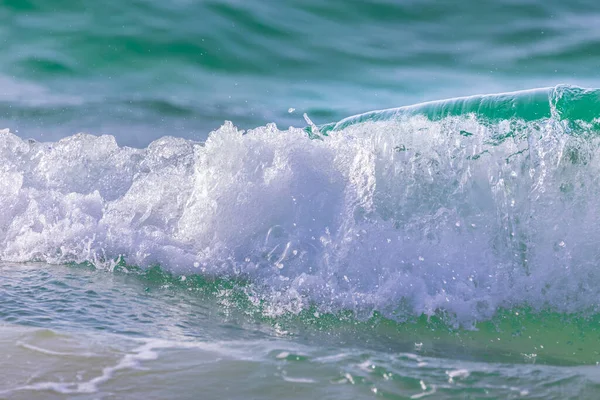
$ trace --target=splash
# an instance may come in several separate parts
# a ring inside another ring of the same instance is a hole
[[[51,144],[25,141],[4,130],[0,135],[0,260],[13,262],[40,261],[51,263],[87,262],[109,269],[120,263],[149,267],[157,264],[172,273],[241,278],[253,282],[255,301],[266,302],[271,313],[298,312],[316,306],[320,311],[350,310],[367,315],[375,311],[390,317],[448,312],[463,322],[492,317],[497,309],[518,306],[553,309],[561,312],[598,311],[600,277],[597,244],[600,240],[598,136],[598,91],[559,87],[521,93],[452,100],[358,116],[320,129],[318,140],[311,139],[303,129],[280,130],[273,124],[242,133],[229,122],[211,134],[205,144],[166,136],[141,150],[118,146],[112,136],[75,135]]]

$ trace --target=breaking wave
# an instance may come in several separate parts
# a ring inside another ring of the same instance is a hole
[[[448,100],[364,114],[317,128],[280,130],[273,124],[244,132],[227,122],[203,143],[166,136],[141,149],[119,147],[112,136],[75,135],[51,144],[23,140],[6,130],[0,132],[0,262],[90,263],[108,270],[120,264],[147,267],[157,265],[175,275],[196,274],[219,278],[238,278],[252,283],[257,301],[266,300],[276,312],[298,312],[312,306],[324,311],[349,310],[367,314],[376,311],[387,316],[450,313],[463,323],[493,316],[497,309],[521,306],[565,312],[598,311],[600,276],[600,187],[599,136],[600,91],[566,86],[553,88]]]

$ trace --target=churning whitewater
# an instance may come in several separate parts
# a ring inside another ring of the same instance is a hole
[[[114,137],[79,134],[50,144],[24,140],[4,129],[0,134],[0,260],[13,262],[88,263],[109,269],[120,263],[145,267],[156,265],[175,274],[236,278],[252,283],[257,299],[270,302],[273,312],[297,312],[313,305],[323,311],[352,310],[362,316],[377,311],[391,318],[445,312],[464,324],[491,317],[501,307],[528,306],[534,309],[548,308],[561,312],[596,312],[599,303],[600,177],[598,122],[591,104],[599,92],[561,86],[532,92],[449,100],[419,107],[367,114],[319,129],[278,129],[274,124],[244,132],[227,122],[203,143],[166,136],[141,149],[118,146]],[[488,115],[494,110],[506,110],[501,114]]]

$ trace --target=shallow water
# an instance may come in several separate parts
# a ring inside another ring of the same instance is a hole
[[[227,1],[121,2],[6,0],[0,6],[0,129],[0,176],[0,399],[216,398],[489,398],[594,399],[600,391],[599,199],[600,90],[597,76],[600,8],[592,1],[411,2],[286,0],[276,3]]]
[[[569,328],[553,323],[557,317],[525,315],[505,323],[506,315],[496,321],[493,328],[482,326],[476,331],[455,330],[429,320],[406,325],[373,319],[366,322],[326,315],[320,316],[268,319],[243,306],[222,289],[225,283],[184,284],[157,271],[153,273],[99,271],[86,267],[27,264],[2,266],[3,325],[0,329],[3,374],[0,380],[0,398],[20,399],[87,398],[198,398],[224,398],[270,397],[303,398],[307,396],[365,398],[380,396],[387,398],[457,398],[591,398],[600,386],[597,366],[576,366],[598,358],[596,339],[589,345],[581,336],[593,334],[597,323],[574,320]],[[529,339],[519,341],[516,330],[524,330]],[[574,356],[580,345],[591,346]],[[20,368],[10,368],[16,361]],[[505,331],[508,324],[513,332]]]

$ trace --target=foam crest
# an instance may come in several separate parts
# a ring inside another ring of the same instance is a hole
[[[140,150],[117,146],[112,136],[75,135],[55,143],[25,142],[7,131],[0,133],[0,260],[18,262],[37,260],[52,263],[91,262],[100,267],[112,268],[118,260],[145,267],[157,264],[177,274],[195,273],[223,277],[240,277],[253,283],[248,291],[252,299],[265,302],[267,313],[297,312],[313,304],[325,312],[349,309],[365,316],[375,310],[391,317],[447,311],[463,323],[489,317],[500,307],[528,306],[572,312],[594,309],[600,299],[596,289],[599,282],[597,244],[600,240],[598,137],[593,124],[578,124],[578,131],[561,119],[547,118],[531,121],[513,118],[485,124],[472,115],[450,116],[434,121],[419,115],[353,124],[313,140],[300,128],[280,131],[273,124],[243,133],[228,122],[201,144],[167,136]]]

